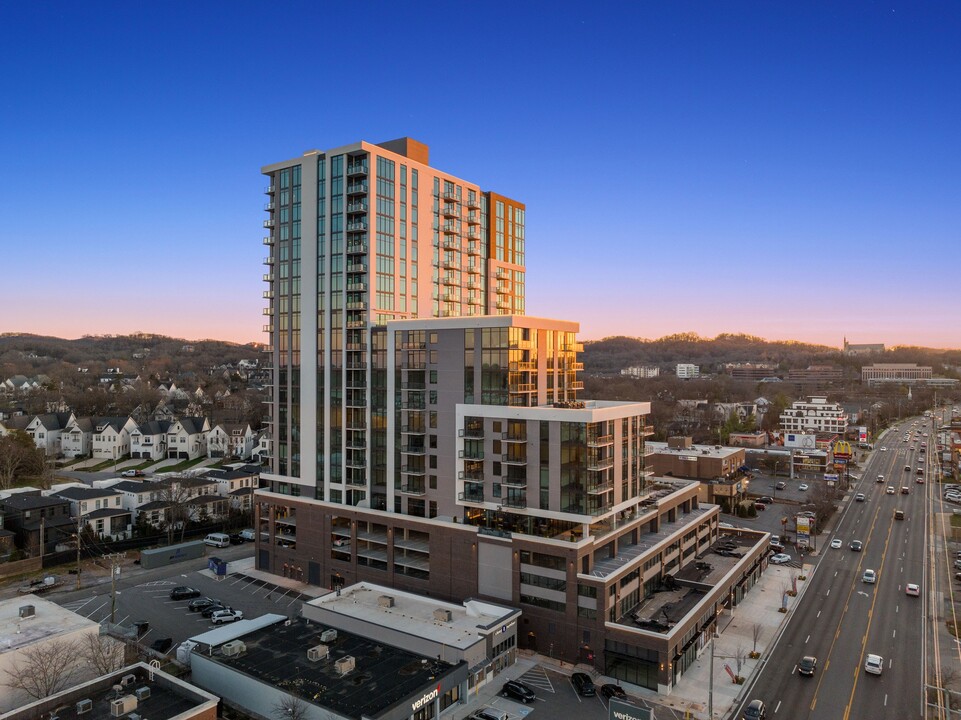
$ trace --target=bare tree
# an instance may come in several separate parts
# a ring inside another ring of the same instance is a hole
[[[70,641],[52,641],[29,647],[18,653],[19,657],[5,671],[8,677],[6,686],[23,692],[36,699],[42,699],[58,692],[68,686],[78,671],[78,644]]]
[[[736,683],[738,678],[743,681],[743,676],[740,674],[746,660],[747,654],[742,646],[738,646],[735,651],[734,658],[736,669]]]
[[[86,636],[85,640],[82,644],[81,652],[82,660],[100,676],[114,672],[122,668],[125,663],[125,649],[123,643],[107,635],[95,635],[91,634]]]
[[[189,500],[190,496],[189,488],[184,485],[182,478],[176,478],[169,481],[159,493],[159,499],[168,504],[166,509],[168,544],[173,544],[175,531],[180,529],[180,542],[183,539],[190,512]]]
[[[309,708],[305,702],[298,698],[290,695],[284,695],[273,707],[273,711],[274,717],[278,720],[307,720]]]
[[[752,653],[757,656],[757,644],[761,633],[762,627],[760,623],[754,623],[752,626],[752,641],[753,639]]]

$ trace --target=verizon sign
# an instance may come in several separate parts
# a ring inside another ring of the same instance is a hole
[[[440,694],[440,683],[433,690],[425,694],[420,698],[411,703],[411,709],[412,713],[415,713],[426,705],[432,702],[438,698]]]
[[[610,699],[608,720],[654,720],[653,712],[648,708],[640,708],[615,699]]]

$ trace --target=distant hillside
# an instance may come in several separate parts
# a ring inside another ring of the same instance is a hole
[[[692,333],[679,333],[653,340],[620,336],[585,342],[583,360],[586,372],[603,374],[619,372],[623,368],[636,365],[658,365],[664,367],[679,363],[699,364],[705,372],[715,371],[720,364],[736,362],[768,362],[784,369],[823,364],[839,365],[854,368],[875,362],[913,362],[933,365],[937,374],[961,363],[961,351],[908,347],[898,347],[887,351],[882,355],[847,357],[837,348],[794,341],[769,341],[759,337],[741,334],[721,334],[711,340]]]

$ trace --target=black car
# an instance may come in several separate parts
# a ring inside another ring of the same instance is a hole
[[[202,617],[209,618],[216,612],[223,610],[232,609],[227,606],[218,602],[207,606],[201,610]]]
[[[817,658],[813,656],[803,656],[798,665],[798,671],[800,675],[809,676],[813,676],[815,673],[817,665]]]
[[[604,697],[609,699],[626,700],[627,696],[622,687],[616,684],[609,683],[601,686],[601,693]]]
[[[849,544],[849,548],[853,551],[857,552],[861,552],[863,548],[863,543],[858,540],[854,540]]]
[[[151,646],[153,650],[158,652],[164,654],[170,649],[173,643],[172,638],[162,638],[154,641]]]
[[[537,700],[534,692],[526,685],[521,682],[512,680],[505,683],[500,694],[504,697],[510,697],[525,704]]]
[[[199,598],[201,594],[199,590],[185,586],[179,586],[170,591],[170,600],[179,600],[195,598]]]
[[[233,545],[237,545],[245,543],[245,538],[238,533],[232,533],[229,535],[230,543]]]
[[[584,673],[576,672],[571,675],[571,681],[577,693],[584,697],[593,697],[596,693],[596,689],[590,676]]]
[[[757,502],[765,504],[773,504],[774,500],[772,496],[762,496],[757,498]]]
[[[219,600],[216,600],[209,597],[201,597],[191,601],[188,605],[188,609],[192,612],[197,612],[201,611],[207,607],[214,604],[219,605],[221,604]]]
[[[760,700],[754,699],[744,709],[742,716],[743,720],[765,720],[767,716],[766,713],[766,708],[763,702]]]

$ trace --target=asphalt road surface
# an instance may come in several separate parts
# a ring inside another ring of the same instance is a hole
[[[915,472],[904,472],[904,465],[916,466],[917,443],[912,454],[899,429],[884,438],[885,451],[875,451],[862,472],[862,480],[848,492],[848,503],[832,537],[821,537],[822,556],[805,595],[745,700],[759,698],[768,705],[768,718],[838,718],[921,718],[923,664],[921,658],[924,598],[906,596],[906,583],[922,584],[922,596],[928,589],[925,584],[924,561],[926,530],[925,493],[933,484],[917,484]],[[884,672],[879,676],[865,673],[864,662],[868,653],[884,657]],[[819,659],[814,677],[799,676],[796,664],[807,654]],[[876,584],[862,582],[865,568],[877,571]],[[856,538],[864,543],[863,553],[848,550],[848,543]],[[834,536],[844,541],[842,549],[830,549],[827,544]],[[866,494],[866,502],[851,502],[856,491]],[[894,520],[894,509],[905,510],[905,521]],[[895,486],[895,495],[886,494],[888,485]],[[886,477],[883,483],[874,482],[879,473]],[[901,485],[909,488],[909,494],[900,494]]]

